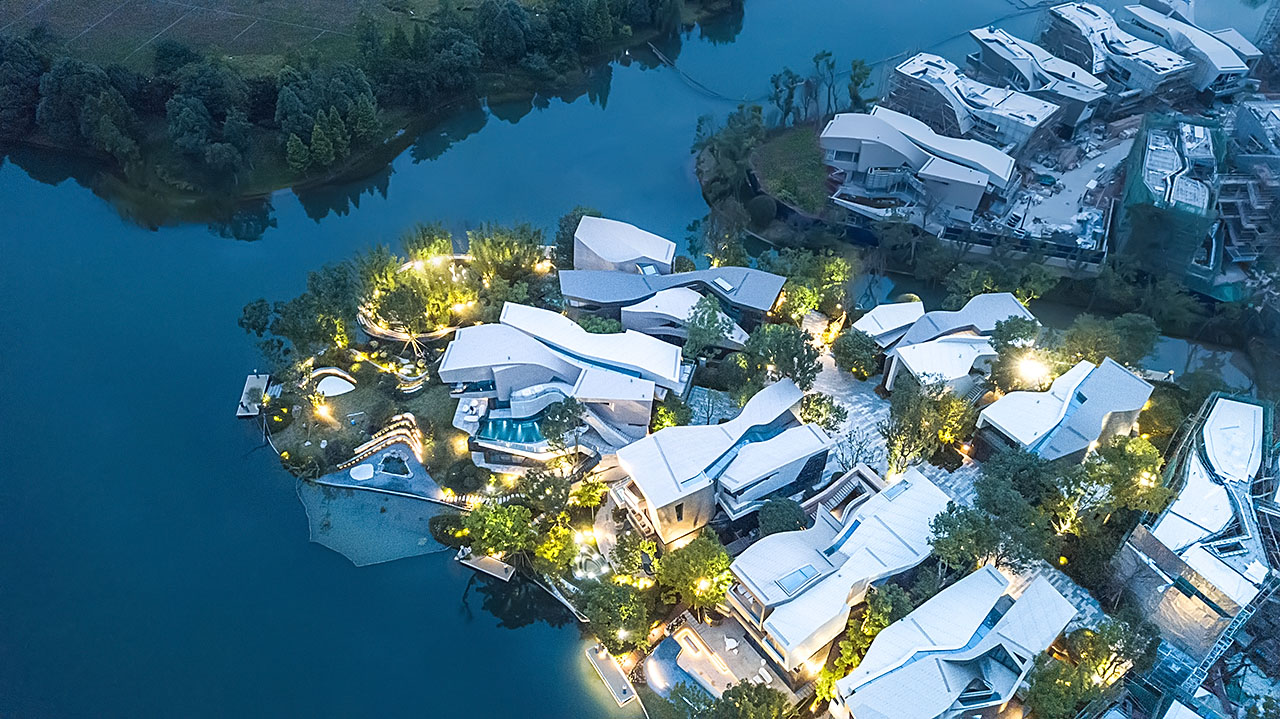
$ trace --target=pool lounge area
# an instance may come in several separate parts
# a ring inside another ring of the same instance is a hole
[[[478,439],[517,444],[534,445],[543,443],[547,440],[539,428],[537,419],[530,419],[520,420],[505,418],[486,418],[480,422],[476,436]]]

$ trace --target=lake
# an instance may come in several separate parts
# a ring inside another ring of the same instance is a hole
[[[704,214],[688,149],[698,115],[727,113],[735,103],[698,90],[671,69],[623,59],[585,97],[464,112],[425,136],[374,180],[307,194],[279,193],[270,202],[274,224],[252,242],[232,240],[199,225],[143,230],[71,178],[75,168],[24,152],[0,166],[1,266],[0,427],[0,716],[409,716],[635,717],[639,710],[615,708],[583,657],[584,640],[573,623],[539,621],[537,598],[472,583],[472,574],[440,553],[357,569],[341,555],[307,541],[307,521],[291,480],[249,425],[232,417],[245,375],[260,364],[253,342],[235,324],[244,303],[257,297],[284,299],[303,290],[307,271],[398,236],[414,222],[440,220],[459,230],[487,221],[526,221],[548,228],[569,208],[582,203],[681,241],[688,223]],[[802,72],[815,52],[829,47],[844,68],[854,56],[875,60],[937,45],[955,61],[971,49],[962,31],[1023,11],[1008,0],[857,2],[853,0],[747,0],[745,16],[686,34],[675,58],[680,69],[722,97],[758,99],[766,95],[768,75],[788,64]],[[1222,0],[1201,9],[1206,24],[1256,28],[1265,10]],[[1038,18],[1024,13],[1004,25],[1029,36]]]

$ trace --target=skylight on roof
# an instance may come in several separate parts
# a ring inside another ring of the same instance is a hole
[[[713,281],[714,284],[722,290],[729,293],[735,289],[734,285],[721,277],[716,277]]]
[[[780,579],[776,580],[776,582],[788,596],[793,595],[810,580],[817,575],[817,571],[811,564],[807,564],[789,573]]]

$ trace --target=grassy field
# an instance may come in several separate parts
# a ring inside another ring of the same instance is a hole
[[[771,137],[753,151],[752,162],[758,178],[766,191],[777,199],[811,214],[819,214],[826,205],[828,197],[826,183],[827,171],[823,162],[816,129],[805,126],[788,128]]]
[[[278,68],[287,49],[313,49],[330,58],[348,56],[354,52],[353,27],[362,9],[387,25],[427,17],[437,8],[438,0],[385,0],[381,3],[358,0],[139,0],[8,0],[0,4],[0,30],[19,33],[43,25],[64,41],[74,54],[103,65],[117,63],[140,69],[149,65],[151,54],[147,49],[161,39],[177,40],[209,54],[221,56],[247,70],[270,71]],[[456,5],[465,11],[479,1],[468,1]]]

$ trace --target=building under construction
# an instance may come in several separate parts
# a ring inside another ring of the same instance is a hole
[[[1194,692],[1204,681],[1211,667],[1237,642],[1256,613],[1272,604],[1278,582],[1275,569],[1280,566],[1280,512],[1277,508],[1276,458],[1271,428],[1273,407],[1257,400],[1215,393],[1206,400],[1200,411],[1185,424],[1166,467],[1165,482],[1179,493],[1171,505],[1154,519],[1135,528],[1112,562],[1119,582],[1125,586],[1144,614],[1162,630],[1159,661],[1150,678],[1164,688]]]

